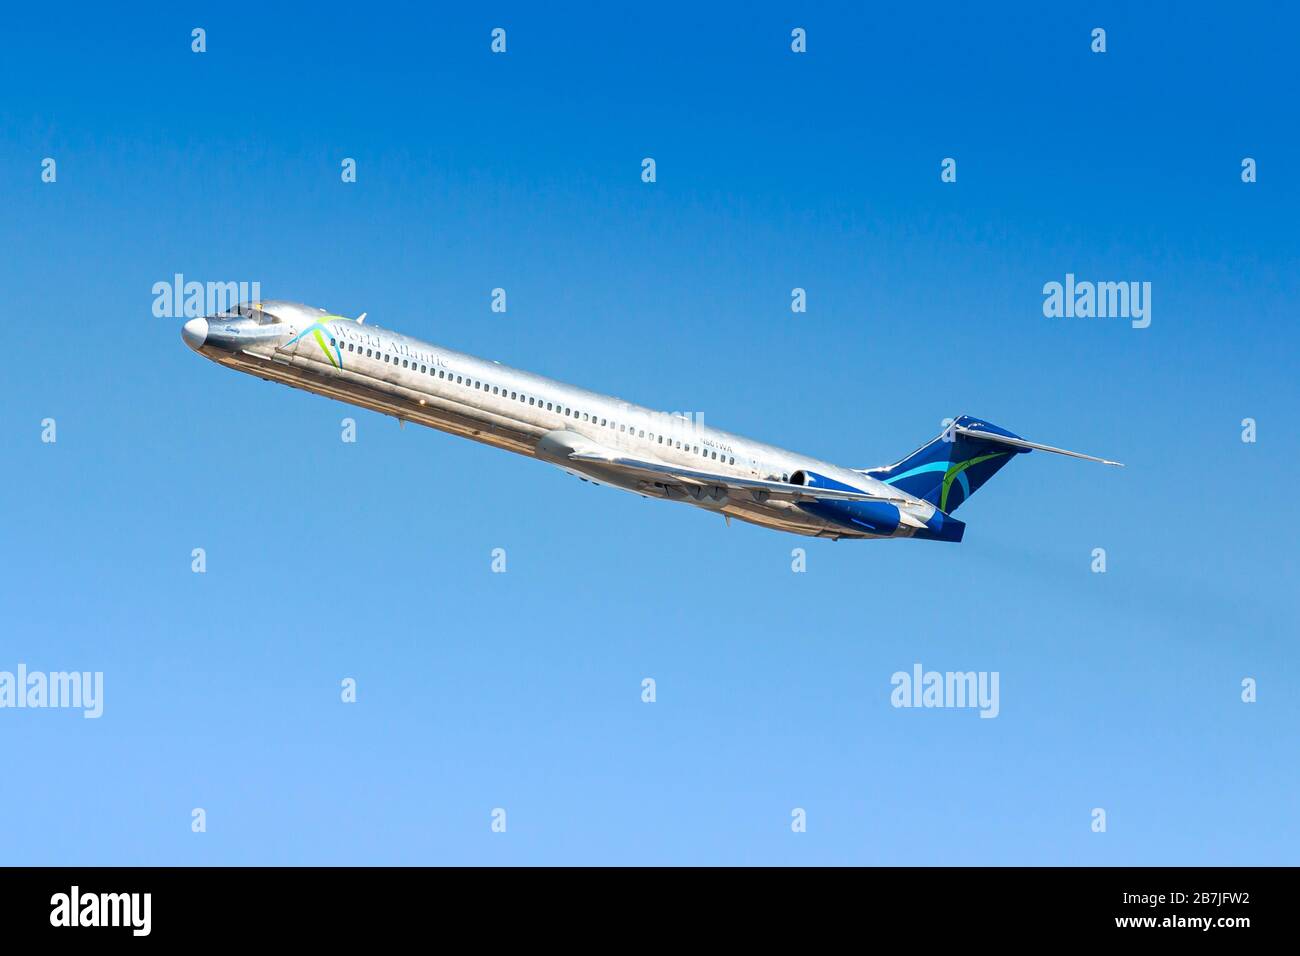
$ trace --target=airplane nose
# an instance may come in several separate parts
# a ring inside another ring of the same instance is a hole
[[[200,348],[206,340],[208,333],[208,322],[206,318],[192,318],[183,325],[182,332],[182,337],[186,344],[195,349]]]

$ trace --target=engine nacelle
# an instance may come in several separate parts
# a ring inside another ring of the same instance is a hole
[[[826,520],[856,530],[883,536],[893,535],[901,521],[898,507],[887,502],[867,501],[820,501],[810,503],[806,502],[798,504],[800,508]]]
[[[827,521],[853,530],[883,536],[893,536],[903,521],[898,507],[888,502],[880,501],[847,501],[826,500],[814,502],[800,502],[798,507]],[[916,525],[921,516],[908,512],[914,520],[908,522],[911,537],[950,542],[961,542],[964,532],[965,524],[934,507],[922,528]],[[800,470],[791,475],[790,483],[811,488],[824,488],[862,492],[864,489],[846,484],[819,474]]]
[[[890,537],[897,529],[901,521],[898,506],[882,501],[855,501],[828,500],[813,502],[800,502],[798,507],[825,520],[859,531]],[[806,487],[863,492],[862,488],[852,486],[813,472],[798,470],[791,475],[789,483]]]

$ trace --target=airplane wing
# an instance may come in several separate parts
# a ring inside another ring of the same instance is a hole
[[[756,502],[772,499],[796,502],[812,502],[828,500],[867,501],[882,501],[900,505],[915,505],[915,500],[908,498],[872,495],[868,493],[834,488],[822,488],[719,474],[676,465],[670,465],[630,458],[613,453],[580,452],[575,450],[567,455],[566,459],[575,464],[591,464],[659,483],[699,487],[721,487],[731,491],[749,492]]]

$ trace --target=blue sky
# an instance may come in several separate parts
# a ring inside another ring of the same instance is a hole
[[[907,8],[758,3],[732,9],[666,4],[615,12],[594,5],[372,6],[287,15],[253,4],[14,10],[0,63],[0,283],[5,291],[0,669],[103,671],[105,714],[0,709],[2,863],[73,864],[722,864],[1296,864],[1296,497],[1278,480],[1295,472],[1297,237],[1294,12],[1269,4],[1232,8],[1176,4]],[[1125,460],[1123,471],[1036,454],[1016,461],[962,508],[964,543],[806,541],[579,482],[553,468],[220,369],[183,347],[178,320],[153,317],[151,286],[178,273],[200,281],[260,281],[265,296],[296,299],[660,408],[704,413],[705,422],[858,468],[892,462],[965,411],[1040,441]],[[891,674],[924,668],[999,672],[1001,715],[890,707]],[[1043,283],[1080,279],[1152,282],[1152,323],[1043,317]],[[508,53],[489,53],[489,30],[506,28]],[[508,290],[508,314],[489,311],[491,288]],[[791,288],[807,288],[808,313],[791,314]],[[508,573],[490,573],[491,549],[506,548]],[[808,53],[789,51],[794,26],[808,30]],[[358,681],[358,703],[340,703],[342,678]],[[357,443],[338,440],[344,416],[358,420]],[[1242,157],[1258,160],[1258,183],[1241,182]],[[357,159],[357,183],[340,182],[342,158]],[[940,182],[942,158],[957,159],[957,183]],[[1108,30],[1105,55],[1088,50],[1096,26]],[[207,53],[190,52],[194,26],[207,29]],[[640,182],[644,156],[656,158],[658,182]],[[193,807],[207,810],[207,833],[190,832]],[[57,183],[41,183],[42,158],[57,160]],[[207,550],[207,573],[190,573],[194,547]],[[657,680],[657,702],[641,703],[642,678]],[[1107,574],[1089,571],[1096,547],[1107,549]],[[1258,421],[1258,442],[1241,442],[1244,417]],[[790,831],[794,807],[807,810],[807,833]],[[490,832],[495,807],[507,810],[507,833]],[[1239,699],[1246,677],[1258,680],[1258,702]]]

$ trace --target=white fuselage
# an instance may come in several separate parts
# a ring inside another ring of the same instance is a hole
[[[294,303],[261,303],[278,317],[280,328],[251,329],[235,316],[209,316],[201,341],[187,340],[195,350],[225,366],[535,458],[540,438],[558,430],[572,432],[632,457],[746,478],[785,481],[798,469],[812,470],[850,486],[885,495],[898,493],[879,481],[855,471],[711,427],[692,417],[656,410]],[[555,462],[580,477],[652,497],[674,499],[779,530],[824,537],[871,537],[821,519],[787,502],[739,500],[731,496],[696,495],[595,467],[576,467]]]

